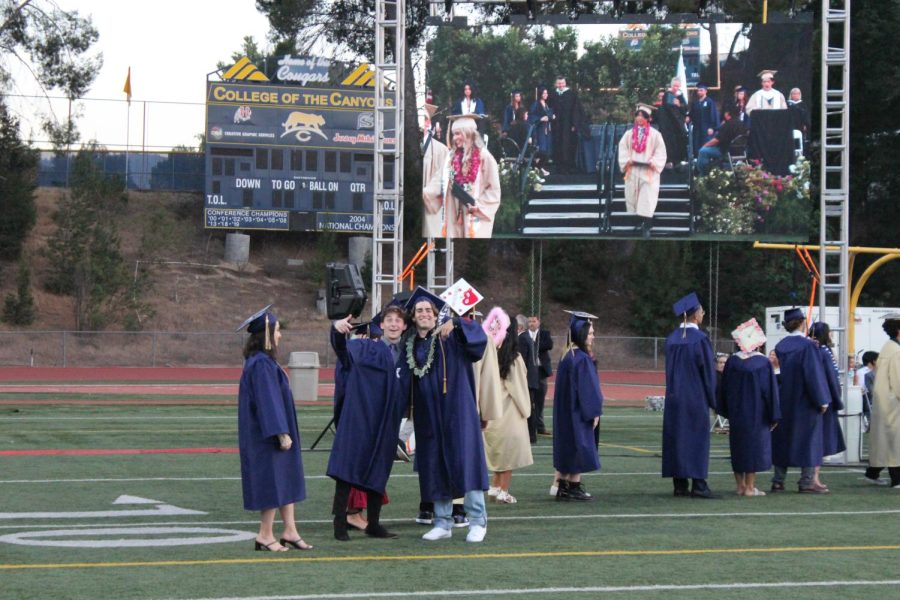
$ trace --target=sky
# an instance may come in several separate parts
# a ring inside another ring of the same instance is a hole
[[[252,35],[261,48],[265,48],[269,22],[255,9],[255,0],[156,0],[152,2],[111,2],[107,0],[55,0],[63,10],[76,10],[82,15],[90,15],[100,37],[94,48],[103,53],[103,66],[81,106],[82,117],[77,120],[82,141],[94,139],[111,149],[125,148],[126,142],[134,149],[168,149],[179,144],[197,146],[195,135],[204,131],[206,74],[216,69],[216,62],[228,62],[232,53],[240,49],[244,36]],[[45,113],[51,110],[62,118],[69,112],[66,100],[27,99],[11,98],[11,102],[22,122],[23,136],[37,142],[47,137],[40,131],[40,120],[33,116],[35,108]],[[15,86],[11,94],[42,94],[23,68],[14,68]],[[131,70],[132,96],[130,115],[123,90],[129,66]]]

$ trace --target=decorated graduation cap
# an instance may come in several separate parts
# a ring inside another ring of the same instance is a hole
[[[784,311],[783,320],[784,323],[800,319],[800,320],[805,319],[805,317],[801,309],[795,307]]]
[[[479,303],[483,300],[483,295],[462,277],[440,294],[440,298],[446,302],[452,310],[460,316],[464,316],[472,310]]]
[[[265,330],[265,350],[271,350],[270,334],[269,333],[270,327],[274,327],[278,320],[274,313],[268,312],[273,304],[269,304],[246,319],[235,331],[238,332],[245,329],[251,335]]]
[[[769,69],[760,71],[757,75],[760,79],[764,80],[769,79],[774,79],[775,74],[777,74],[777,70],[767,70]]]
[[[431,302],[437,311],[437,324],[441,324],[450,318],[450,308],[445,301],[438,296],[432,293],[419,285],[406,302],[405,305],[408,315],[412,316],[416,304],[421,301],[426,300]]]
[[[646,117],[650,118],[656,109],[655,107],[649,104],[643,103],[638,103],[635,108],[635,112],[641,112],[645,113]]]
[[[507,313],[500,306],[494,306],[481,326],[485,333],[493,342],[498,349],[502,344],[506,337],[508,328],[511,322]]]
[[[591,325],[591,320],[599,318],[592,314],[581,311],[565,310],[570,316],[568,336],[570,344],[574,341],[582,329]]]
[[[735,330],[731,332],[732,337],[743,352],[752,352],[766,343],[767,339],[761,327],[755,317],[740,324]]]

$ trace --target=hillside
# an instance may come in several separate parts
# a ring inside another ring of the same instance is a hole
[[[149,273],[151,284],[144,298],[153,314],[141,322],[143,332],[189,333],[194,332],[232,332],[242,319],[265,304],[273,303],[280,318],[286,323],[292,345],[323,350],[329,321],[315,309],[318,275],[309,265],[317,262],[316,244],[320,237],[314,234],[254,232],[251,242],[250,261],[246,266],[224,262],[225,231],[202,229],[202,200],[198,194],[129,192],[127,204],[116,218],[121,238],[121,249],[130,268]],[[32,287],[36,308],[36,319],[27,332],[70,331],[74,329],[73,298],[48,293],[43,286],[48,263],[43,251],[56,226],[52,218],[64,190],[56,188],[40,188],[35,195],[39,218],[26,244],[26,256],[32,268]],[[484,312],[497,303],[514,314],[526,295],[524,275],[529,268],[529,243],[493,242],[488,257],[474,283],[485,296]],[[598,335],[627,335],[619,324],[626,322],[628,312],[619,300],[603,307]],[[559,306],[548,304],[546,323],[554,334],[564,335],[567,318]],[[4,295],[15,289],[15,264],[3,264],[0,291]],[[466,242],[456,245],[456,275],[466,277]],[[338,234],[336,255],[329,260],[346,260],[346,238]],[[303,259],[306,268],[288,268],[287,259]],[[122,322],[110,323],[105,331],[123,331]],[[405,247],[409,255],[418,245],[420,240],[410,240]],[[3,324],[2,329],[8,332],[24,329]],[[196,345],[196,352],[206,352],[202,342]],[[424,281],[424,264],[417,280]],[[576,307],[599,311],[600,307]]]

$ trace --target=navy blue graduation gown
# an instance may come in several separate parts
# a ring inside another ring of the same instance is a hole
[[[383,494],[392,468],[398,442],[399,426],[406,407],[407,395],[400,378],[400,368],[395,364],[389,347],[381,340],[359,339],[347,341],[346,337],[332,329],[331,336],[332,345],[338,357],[335,373],[335,419],[336,433],[326,471],[329,476],[349,483],[354,487]]]
[[[820,345],[819,350],[830,399],[829,409],[822,415],[823,425],[823,455],[828,456],[842,452],[846,449],[844,438],[838,419],[838,411],[843,410],[843,403],[841,397],[841,387],[839,382],[837,366],[836,366],[831,349]]]
[[[576,474],[599,470],[601,466],[594,432],[593,419],[601,415],[603,399],[595,365],[588,354],[578,349],[566,353],[558,365],[554,395],[553,410],[553,460],[555,469],[564,474]]]
[[[705,333],[694,327],[679,327],[670,334],[666,341],[666,390],[663,423],[662,477],[706,479],[708,471],[710,436],[709,411],[715,408],[715,392],[716,380],[715,359],[711,344]]]
[[[829,404],[831,399],[827,387],[819,351],[815,342],[800,335],[788,335],[776,345],[775,350],[780,366],[780,382],[779,393],[781,404],[782,419],[778,427],[772,432],[773,464],[783,467],[813,467],[821,464],[823,455],[823,424],[820,408]]]
[[[738,354],[732,355],[726,363],[718,393],[717,413],[729,419],[729,439],[732,469],[737,473],[752,473],[769,470],[772,465],[772,456],[770,426],[781,418],[777,381],[773,367],[766,357],[758,353],[745,358]]]
[[[446,340],[436,342],[431,369],[420,378],[411,374],[413,405],[413,417],[416,440],[415,462],[419,477],[421,501],[449,500],[463,496],[467,491],[488,489],[488,475],[476,399],[472,364],[482,358],[488,339],[478,323],[464,319],[456,319],[456,328]],[[415,358],[418,365],[424,365],[432,335],[422,340],[413,332]],[[445,365],[447,389],[444,393]],[[405,346],[402,361],[406,361]]]
[[[303,500],[306,495],[303,469],[300,450],[300,440],[294,403],[287,376],[277,362],[264,352],[256,352],[245,361],[239,387],[238,414],[239,447],[244,505],[245,509],[257,511],[275,508]],[[289,450],[280,450],[277,436],[280,432],[289,434],[293,443]]]

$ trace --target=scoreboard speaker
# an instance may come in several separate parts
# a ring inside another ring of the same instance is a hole
[[[337,320],[342,319],[349,315],[359,318],[367,299],[367,295],[363,281],[358,268],[356,264],[329,263],[325,266],[327,270],[326,300],[327,304],[327,315],[330,320]]]

